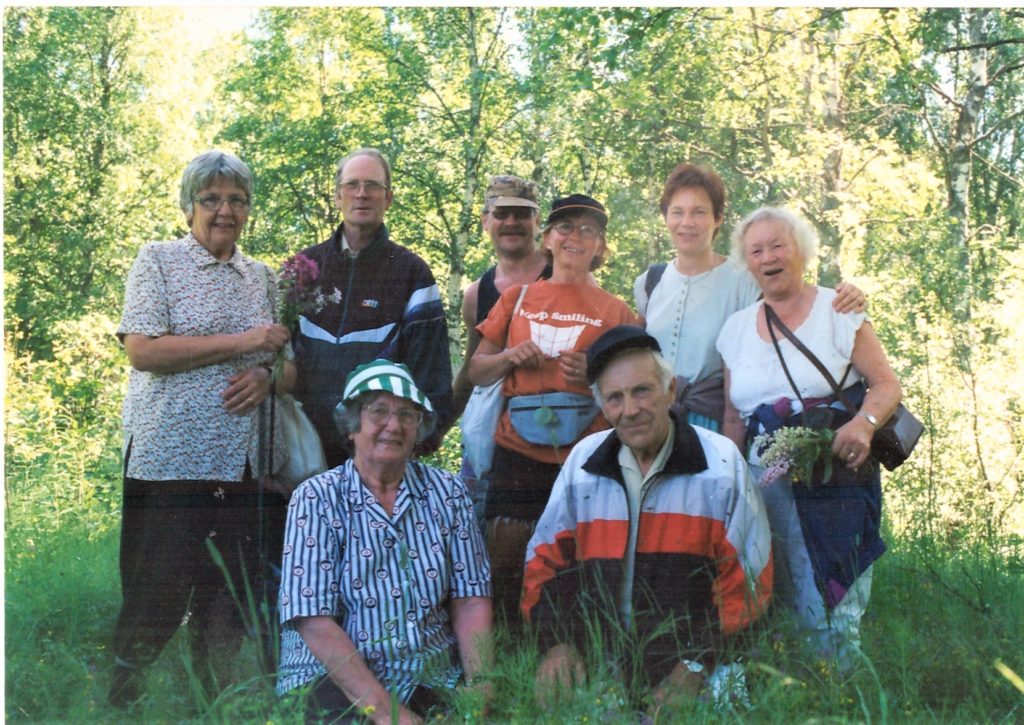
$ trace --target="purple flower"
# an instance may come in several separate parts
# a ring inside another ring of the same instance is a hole
[[[282,267],[282,271],[280,276],[282,281],[287,280],[291,281],[294,286],[303,290],[317,280],[319,275],[319,270],[316,262],[301,254],[297,254],[285,262]]]

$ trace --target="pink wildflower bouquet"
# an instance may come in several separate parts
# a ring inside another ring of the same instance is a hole
[[[823,467],[822,481],[831,480],[833,464],[831,446],[836,432],[830,429],[813,429],[805,427],[783,427],[770,434],[758,435],[753,441],[754,449],[760,451],[760,460],[765,469],[759,481],[760,485],[767,486],[788,474],[793,482],[803,483],[808,486],[812,485],[815,466],[819,464]]]
[[[277,322],[290,329],[294,329],[301,314],[305,312],[318,312],[324,308],[328,302],[341,303],[341,292],[336,287],[330,295],[324,293],[321,285],[317,284],[319,269],[315,261],[301,254],[297,254],[283,263],[278,280],[278,297],[276,315]],[[280,376],[285,356],[285,348],[279,352],[273,368],[273,376],[275,380]]]

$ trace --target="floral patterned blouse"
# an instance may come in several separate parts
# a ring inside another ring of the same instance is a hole
[[[268,418],[269,399],[257,411],[241,416],[228,414],[222,407],[221,395],[232,375],[248,368],[273,365],[274,353],[243,353],[231,360],[176,373],[162,374],[131,369],[123,413],[125,449],[131,448],[126,476],[147,481],[187,480],[242,481],[247,458],[255,476],[266,466],[259,452],[260,417]],[[126,334],[198,336],[233,334],[273,322],[274,277],[267,266],[245,256],[236,248],[230,260],[219,262],[190,234],[179,240],[146,244],[138,254],[128,278],[123,316],[117,333],[122,342]],[[278,442],[274,452],[275,470],[286,455]]]

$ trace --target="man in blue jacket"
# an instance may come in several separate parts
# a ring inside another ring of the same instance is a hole
[[[344,220],[327,240],[301,252],[319,266],[319,283],[327,301],[320,311],[303,313],[293,337],[298,377],[295,393],[322,439],[329,468],[338,466],[350,456],[333,420],[333,410],[341,399],[346,377],[356,366],[380,357],[407,365],[418,387],[428,396],[437,414],[438,423],[434,433],[419,446],[419,454],[435,451],[452,421],[452,379],[446,319],[438,287],[428,265],[416,254],[391,240],[383,217],[394,199],[389,162],[374,148],[360,148],[338,161],[335,200]]]

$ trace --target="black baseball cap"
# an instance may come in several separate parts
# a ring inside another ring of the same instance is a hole
[[[544,226],[550,226],[559,218],[569,213],[584,211],[592,213],[601,220],[602,226],[607,227],[609,216],[604,206],[594,198],[583,194],[573,194],[566,197],[557,199],[553,202]]]
[[[587,352],[587,378],[589,383],[594,383],[613,358],[621,352],[634,349],[648,349],[661,353],[660,345],[656,339],[639,326],[633,325],[620,325],[610,329],[600,336],[590,347]]]

